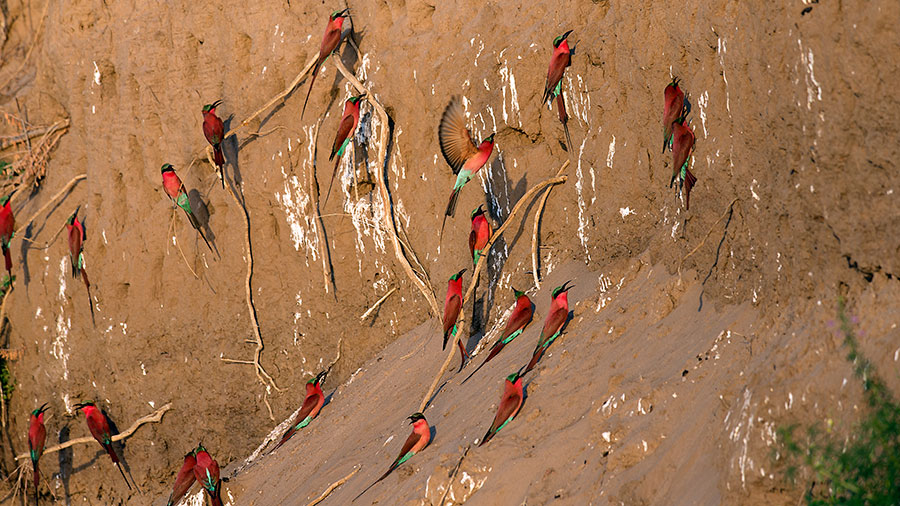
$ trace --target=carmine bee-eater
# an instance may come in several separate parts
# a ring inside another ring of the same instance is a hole
[[[329,157],[329,161],[337,157],[333,174],[326,195],[325,204],[327,202],[338,168],[341,158],[352,138],[359,121],[360,115],[360,103],[365,94],[353,97],[350,97],[345,103],[342,118],[336,135],[334,140],[332,149]]]
[[[664,134],[663,153],[665,153],[666,148],[671,146],[673,129],[676,122],[683,115],[684,107],[684,94],[679,85],[679,79],[676,77],[667,85],[664,91],[664,113],[663,120]]]
[[[550,308],[536,348],[530,361],[525,368],[523,375],[532,370],[552,342],[561,334],[561,330],[568,316],[568,309],[567,292],[572,286],[566,287],[569,282],[567,282],[553,290],[551,294],[552,300]]]
[[[685,118],[681,117],[676,122],[673,128],[673,174],[670,183],[670,189],[676,178],[680,176],[680,183],[684,186],[686,209],[689,210],[689,198],[691,190],[697,180],[689,169],[690,161],[694,146],[695,138],[693,131],[686,123]]]
[[[322,64],[337,48],[341,40],[343,19],[349,16],[348,8],[340,11],[335,11],[330,15],[319,51],[319,56],[313,67],[310,82],[310,86],[303,107],[301,114],[301,120],[305,114],[305,110],[318,70]]]
[[[184,456],[183,464],[176,476],[175,482],[166,506],[174,506],[183,498],[194,483],[196,479],[194,473],[194,469],[196,462],[195,451],[191,451]]]
[[[221,146],[224,139],[224,125],[222,121],[215,113],[216,107],[222,103],[222,100],[217,100],[211,104],[204,105],[202,109],[203,119],[203,131],[206,139],[213,148],[214,155],[213,160],[217,171],[222,181],[223,189],[225,188],[224,165],[225,161]]]
[[[221,495],[221,481],[219,475],[219,467],[217,462],[210,455],[201,443],[195,450],[195,457],[196,461],[193,469],[194,477],[208,493],[210,500],[212,506],[222,506]]]
[[[10,248],[10,243],[15,230],[15,220],[11,209],[10,194],[0,198],[0,247],[5,258],[5,266],[8,273],[10,282],[12,282],[12,274],[11,272],[12,264]]]
[[[354,501],[360,497],[373,486],[384,479],[389,475],[398,467],[404,463],[417,453],[423,449],[429,444],[431,436],[430,427],[423,414],[417,412],[407,418],[413,426],[413,430],[403,446],[398,456],[387,471],[379,478],[356,497]]]
[[[472,211],[471,215],[472,225],[472,229],[469,236],[469,246],[474,265],[477,265],[479,259],[482,255],[483,250],[490,239],[492,232],[491,226],[486,217],[483,205],[479,205],[479,207]]]
[[[94,310],[90,290],[90,283],[84,267],[83,243],[85,239],[85,234],[84,229],[77,217],[78,208],[67,220],[66,225],[68,233],[68,241],[73,279],[80,273],[86,287],[88,297],[91,311],[92,321],[94,320]]]
[[[561,80],[566,69],[571,63],[571,56],[575,51],[569,47],[567,39],[572,30],[570,30],[552,40],[554,49],[549,65],[547,78],[544,91],[542,98],[542,104],[546,104],[551,97]]]
[[[47,402],[39,408],[32,411],[30,419],[30,424],[28,434],[28,438],[30,453],[29,453],[33,468],[34,496],[36,505],[38,504],[40,475],[39,466],[39,460],[43,454],[46,438],[46,429],[44,423],[44,413],[47,408]]]
[[[475,173],[483,167],[489,159],[493,151],[494,144],[493,133],[483,140],[477,147],[467,126],[464,109],[458,96],[453,96],[443,113],[439,127],[439,142],[441,151],[445,159],[457,177],[449,199],[442,223],[440,237],[442,232],[447,216],[454,216],[459,193],[464,185],[474,177]]]
[[[497,412],[491,426],[483,437],[478,446],[482,446],[490,440],[503,428],[516,417],[522,405],[524,397],[522,379],[522,369],[508,376],[505,380],[503,393],[498,408]]]
[[[164,163],[161,168],[164,190],[173,202],[183,209],[187,216],[193,228],[195,228],[210,250],[212,251],[211,247],[204,235],[199,222],[191,209],[190,201],[185,187],[170,163]]]
[[[132,488],[122,468],[117,454],[112,444],[112,436],[108,420],[98,407],[96,407],[93,401],[86,401],[73,406],[85,414],[88,427],[94,439],[98,441],[110,457],[115,467],[119,470],[122,477],[129,489]]]
[[[462,275],[466,269],[464,269],[450,277],[445,302],[443,318],[443,344],[442,349],[446,349],[447,342],[451,335],[456,336],[457,327],[456,323],[460,313],[462,305]],[[469,356],[460,338],[457,338],[457,342],[461,355],[461,360],[460,371],[465,361]]]
[[[523,292],[513,288],[516,299],[516,304],[504,330],[500,338],[491,348],[487,357],[463,382],[467,381],[470,378],[488,362],[494,358],[503,348],[522,333],[532,320],[533,316],[533,304],[529,297]]]
[[[279,443],[274,447],[272,451],[276,450],[293,436],[298,430],[307,426],[318,414],[324,404],[325,396],[321,386],[327,376],[328,370],[320,372],[315,378],[309,380],[306,385],[306,396],[300,410],[291,425],[285,433]]]

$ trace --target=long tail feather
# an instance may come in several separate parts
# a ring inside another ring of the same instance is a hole
[[[34,501],[36,506],[39,504],[39,492],[40,474],[38,461],[33,461],[33,472],[34,494]]]
[[[480,441],[478,446],[480,447],[487,443],[493,437],[494,433],[489,429],[484,436],[481,441]]]
[[[125,474],[117,454],[111,443],[103,445],[112,460],[114,465],[119,471],[123,479],[130,490],[132,489],[131,485]]]
[[[523,376],[532,370],[536,365],[540,359],[543,354],[543,348],[539,347],[535,352],[533,356],[527,365],[525,370],[522,375]]]
[[[358,495],[354,498],[352,502],[358,499],[370,489],[378,483],[384,479],[396,468],[393,464],[383,475],[374,482],[367,487]]]
[[[213,145],[214,155],[214,162],[216,166],[216,170],[220,179],[222,184],[222,188],[225,189],[224,162],[225,162],[223,153],[221,149],[221,145],[217,144]]]
[[[454,189],[449,199],[447,207],[445,212],[445,216],[449,216],[451,217],[455,216],[455,214],[458,198],[461,189]]]
[[[333,173],[329,185],[326,195],[326,198],[323,205],[327,205],[328,197],[329,199],[331,189],[334,181],[341,161],[341,157],[337,157],[335,164]]]
[[[3,246],[2,248],[5,259],[5,265],[6,269],[10,275],[11,279],[11,271],[12,265],[11,254],[10,250],[8,246]]]
[[[90,283],[88,279],[88,276],[84,268],[80,268],[82,278],[86,287],[87,294],[89,302],[90,309],[92,322],[96,326],[94,309],[93,302],[91,295],[90,287]]]
[[[199,234],[206,244],[211,253],[212,249],[204,233],[198,220],[194,214],[185,210],[185,212],[192,226]]]
[[[306,108],[311,91],[312,88],[317,75],[317,72],[322,62],[321,63],[321,57],[316,63],[313,68],[312,75],[308,92],[306,97],[304,103],[301,113],[301,121],[305,113],[305,108]]]
[[[457,339],[457,343],[461,354],[461,361],[459,369],[457,373],[461,372],[465,364],[467,359],[470,357],[463,344],[461,339]]]
[[[690,193],[692,188],[695,184],[697,180],[695,176],[691,173],[689,169],[686,169],[686,175],[684,184],[684,188],[686,205],[686,210],[689,210],[690,197]]]

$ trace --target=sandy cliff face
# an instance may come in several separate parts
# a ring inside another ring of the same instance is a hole
[[[65,417],[74,402],[93,397],[122,428],[168,401],[173,410],[128,440],[123,454],[146,496],[126,492],[98,447],[79,446],[60,462],[50,455],[44,469],[57,495],[91,503],[145,504],[166,491],[183,454],[201,440],[223,464],[243,460],[273,428],[265,400],[279,423],[301,403],[304,382],[339,355],[325,386],[339,393],[305,439],[260,467],[283,482],[304,476],[303,491],[267,482],[256,466],[232,482],[235,504],[279,504],[288,493],[311,498],[362,461],[361,482],[374,479],[396,448],[379,442],[406,437],[400,417],[413,411],[442,359],[429,307],[398,262],[382,216],[390,210],[373,184],[383,169],[404,246],[414,252],[441,303],[449,276],[467,265],[468,211],[484,202],[496,227],[529,188],[554,174],[567,158],[567,182],[553,189],[542,218],[540,267],[550,283],[576,277],[580,305],[559,350],[533,384],[517,435],[467,464],[466,495],[478,504],[565,501],[645,503],[786,501],[797,495],[776,477],[768,458],[774,427],[795,418],[853,420],[859,392],[841,382],[851,374],[827,328],[838,292],[848,295],[866,331],[863,344],[882,371],[896,370],[896,325],[900,240],[897,91],[890,78],[898,73],[897,3],[790,2],[775,6],[728,2],[647,5],[627,2],[350,2],[360,54],[344,45],[340,56],[393,118],[387,167],[378,158],[378,140],[386,126],[366,103],[351,160],[341,162],[341,181],[316,218],[313,162],[323,195],[333,167],[326,159],[349,86],[326,61],[300,121],[307,82],[229,139],[224,150],[249,212],[253,259],[252,294],[265,347],[261,362],[282,392],[261,385],[252,366],[221,361],[253,358],[253,332],[246,300],[247,253],[244,214],[204,160],[200,107],[221,97],[226,127],[234,128],[288,86],[317,50],[327,15],[336,6],[315,2],[100,2],[86,0],[28,6],[6,1],[11,34],[3,47],[4,110],[16,112],[15,97],[35,125],[70,118],[38,194],[13,201],[19,218],[29,216],[78,173],[88,177],[24,234],[45,242],[78,204],[87,229],[86,260],[96,298],[96,325],[92,325],[82,284],[72,278],[62,239],[44,251],[15,239],[16,287],[8,302],[9,334],[2,343],[24,352],[11,366],[17,383],[3,458],[25,451],[26,413],[46,400],[51,402],[50,439],[86,434],[82,420]],[[371,492],[404,504],[437,501],[460,452],[490,417],[497,384],[451,386],[426,414],[442,421],[433,448],[413,468],[427,471]],[[435,137],[440,114],[452,94],[462,94],[477,139],[496,131],[496,155],[466,188],[439,244],[440,219],[453,180]],[[536,204],[528,203],[526,222],[511,226],[493,252],[479,294],[470,350],[511,304],[511,288],[531,287],[531,226]],[[668,185],[672,155],[659,153],[663,88],[673,76],[681,77],[697,142],[692,169],[698,178],[689,213]],[[566,153],[556,112],[539,106],[552,39],[569,28],[578,47],[563,82],[574,146]],[[217,252],[211,254],[162,192],[159,166],[172,162],[189,188]],[[507,370],[528,354],[539,330],[533,327],[507,365]],[[326,422],[350,438],[304,449],[327,436]],[[366,321],[358,317],[391,288],[399,289]],[[367,398],[365,393],[391,382],[395,395]],[[517,468],[534,488],[511,487]],[[364,485],[353,481],[343,493],[349,501]],[[365,372],[352,384],[345,380],[366,363]],[[27,46],[37,31],[37,45],[26,61]],[[546,306],[548,286],[534,296]],[[419,348],[406,365],[395,360]]]

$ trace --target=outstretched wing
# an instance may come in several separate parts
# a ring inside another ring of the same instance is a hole
[[[458,96],[453,96],[442,116],[439,128],[439,140],[441,151],[445,159],[452,169],[454,174],[458,174],[467,160],[477,153],[477,148],[471,138],[471,134],[466,127],[466,120],[463,107]]]

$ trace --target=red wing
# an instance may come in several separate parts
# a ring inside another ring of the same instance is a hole
[[[688,158],[693,147],[694,141],[693,133],[688,127],[676,124],[674,137],[675,138],[673,154],[674,170],[679,171]]]
[[[342,33],[340,29],[335,29],[330,26],[326,29],[320,49],[319,61],[321,62],[335,50],[340,41]]]
[[[82,234],[79,229],[79,227],[71,226],[68,231],[68,239],[70,252],[73,262],[77,262],[77,260],[82,248]]]
[[[552,312],[548,317],[543,327],[540,341],[542,344],[544,340],[549,338],[559,330],[565,322],[568,314],[568,312],[565,308],[559,307]]]
[[[511,417],[515,415],[521,405],[522,399],[511,383],[506,379],[505,392],[491,427],[491,430],[494,431]]]
[[[407,439],[402,448],[398,456],[395,460],[395,464],[399,460],[410,451],[419,441],[421,437],[419,434],[413,431]]]
[[[43,452],[44,447],[46,439],[46,427],[42,424],[36,427],[33,434],[29,434],[29,443],[30,449],[35,451],[39,457]]]
[[[208,142],[214,145],[221,143],[224,133],[224,127],[223,123],[219,118],[212,114],[211,114],[204,117],[203,128],[204,134]]]
[[[461,297],[455,294],[445,302],[443,322],[443,328],[445,335],[452,328],[456,321],[461,308]]]
[[[566,60],[567,54],[561,54],[558,58],[555,54],[552,59],[548,71],[548,75],[545,87],[545,95],[549,96],[549,94],[561,79],[565,70],[568,65]]]
[[[531,322],[533,315],[533,311],[529,303],[529,306],[521,311],[514,312],[509,321],[504,331],[502,339],[504,339],[521,328],[523,328]]]
[[[294,421],[294,426],[295,426],[304,420],[314,409],[319,402],[321,395],[315,392],[314,394],[307,396],[297,416]]]
[[[439,127],[439,142],[442,154],[456,176],[466,161],[478,152],[477,148],[472,139],[469,131],[466,126],[465,113],[458,96],[454,96],[446,108],[442,116]]]
[[[339,126],[333,145],[331,153],[332,158],[337,153],[344,141],[350,134],[354,127],[355,120],[352,114],[343,117]]]

